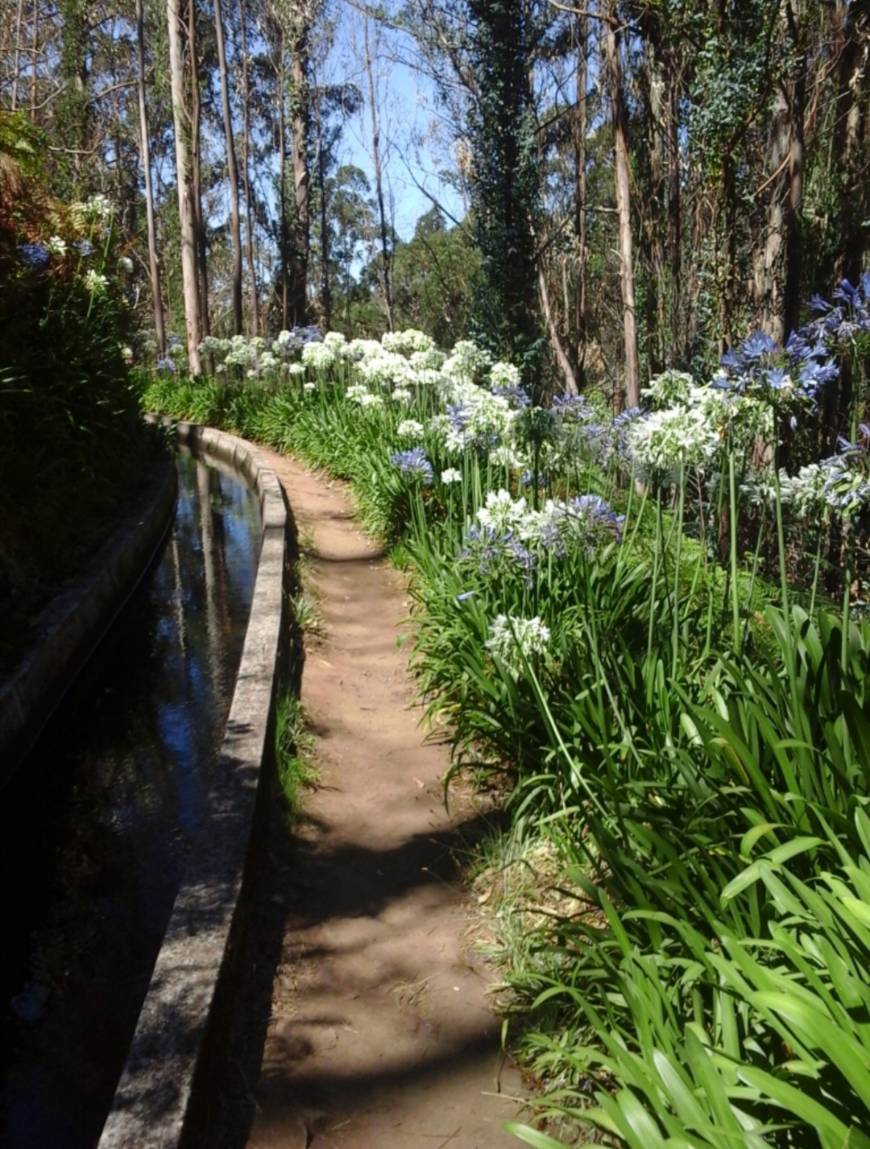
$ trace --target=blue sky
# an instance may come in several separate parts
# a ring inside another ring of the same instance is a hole
[[[394,214],[394,226],[403,239],[411,238],[417,218],[431,208],[432,202],[416,185],[422,185],[444,205],[448,212],[460,219],[465,213],[461,198],[438,178],[437,170],[454,167],[451,126],[444,122],[431,80],[415,67],[413,42],[381,29],[376,32],[372,22],[369,36],[379,38],[376,60],[381,126],[381,143],[387,187],[386,192]],[[350,3],[338,0],[333,10],[337,20],[335,37],[322,71],[325,82],[354,82],[366,96],[362,112],[347,123],[340,147],[341,162],[354,164],[366,172],[373,184],[373,164],[370,152],[371,130],[367,80],[363,62],[363,37],[362,16]]]

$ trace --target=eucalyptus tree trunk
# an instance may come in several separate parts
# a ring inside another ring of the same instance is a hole
[[[370,113],[372,158],[374,170],[382,259],[382,281],[385,313],[389,329],[393,329],[391,268],[392,258],[383,186],[383,170],[380,140],[380,128],[373,60],[369,35],[369,19],[367,14],[363,22],[364,36],[364,62],[367,76],[369,97]]]
[[[310,177],[309,166],[310,132],[309,87],[308,83],[310,14],[306,3],[296,17],[293,33],[291,68],[291,85],[292,93],[290,110],[294,188],[292,308],[293,321],[296,326],[307,323],[307,285],[310,250]]]
[[[755,255],[754,270],[756,304],[762,326],[778,342],[782,342],[790,331],[799,324],[801,255],[800,228],[803,188],[804,144],[804,113],[806,78],[806,56],[801,45],[801,33],[796,12],[790,1],[785,4],[783,29],[795,54],[792,73],[781,76],[776,85],[770,125],[767,168],[768,172],[769,198],[765,228]]]
[[[320,243],[320,304],[322,323],[325,330],[330,330],[332,315],[332,290],[329,264],[330,254],[330,241],[326,187],[326,160],[319,94],[315,94],[312,105],[315,141],[315,166],[318,192]]]
[[[182,280],[189,364],[192,375],[201,375],[201,365],[198,347],[202,337],[202,330],[197,261],[197,238],[195,222],[193,181],[189,146],[190,118],[185,89],[183,70],[182,29],[178,0],[167,0],[167,12],[171,94],[172,100],[180,226]]]
[[[636,326],[631,218],[630,177],[627,125],[615,7],[611,0],[605,12],[602,31],[614,137],[615,161],[614,165],[621,295],[622,299],[624,356],[624,394],[626,405],[632,407],[639,403],[640,392]]]
[[[18,0],[16,12],[14,41],[13,70],[10,101],[12,112],[17,110],[18,87],[20,70],[21,38],[23,15],[23,0]]]
[[[39,0],[34,0],[31,33],[31,61],[32,65],[30,95],[30,115],[31,121],[35,122],[37,114],[38,68],[39,20]]]
[[[246,210],[246,234],[249,269],[251,284],[251,317],[254,336],[260,334],[259,297],[256,269],[256,257],[254,235],[254,205],[250,180],[249,167],[250,111],[250,96],[248,62],[247,21],[247,10],[245,0],[239,0],[242,68],[242,108],[243,112],[242,125],[242,179]]]
[[[538,277],[539,300],[549,339],[558,370],[563,379],[566,393],[577,394],[579,389],[575,369],[566,349],[552,306],[547,278],[543,260],[539,260]]]
[[[870,216],[870,197],[867,179],[867,158],[870,148],[868,133],[870,126],[870,14],[845,0],[836,0],[834,5],[835,47],[839,63],[836,78],[836,112],[831,149],[833,164],[832,180],[839,184],[839,220],[838,253],[834,276],[856,282],[864,267],[868,245],[865,220]]]
[[[221,0],[213,0],[217,55],[221,86],[222,109],[224,128],[230,201],[230,232],[232,247],[232,301],[234,334],[242,334],[242,249],[239,204],[239,178],[231,112]]]
[[[282,24],[280,34],[278,75],[278,152],[279,174],[279,203],[280,287],[281,322],[282,329],[289,329],[289,229],[287,195],[286,115],[285,31]]]
[[[146,78],[144,36],[144,0],[136,0],[137,52],[137,82],[139,121],[140,151],[144,182],[148,251],[149,273],[157,348],[160,355],[166,355],[166,342],[159,262],[157,250],[149,131],[146,98]]]
[[[202,335],[207,336],[210,332],[208,267],[202,211],[201,134],[201,99],[199,81],[199,66],[196,0],[188,0],[188,42],[190,89],[190,123],[192,190],[192,203],[200,301],[200,319]]]
[[[587,152],[586,139],[588,115],[587,110],[588,18],[585,12],[576,16],[575,28],[577,44],[576,89],[576,112],[574,117],[572,139],[574,151],[575,176],[574,203],[574,225],[577,249],[576,266],[576,286],[574,310],[575,338],[574,358],[577,365],[578,385],[583,385],[585,372],[586,344],[588,332],[587,283],[588,248],[587,243],[587,183],[586,172]]]

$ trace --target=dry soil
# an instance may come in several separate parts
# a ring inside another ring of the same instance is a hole
[[[284,485],[307,557],[306,582],[319,601],[322,633],[307,639],[302,698],[314,738],[321,785],[305,799],[290,861],[271,900],[286,905],[258,1082],[251,1086],[255,1113],[247,1143],[250,1149],[412,1149],[487,1149],[519,1145],[502,1127],[519,1113],[520,1077],[500,1051],[499,1025],[487,1002],[488,973],[470,943],[471,906],[458,877],[457,862],[484,830],[486,820],[466,796],[444,806],[442,780],[449,763],[446,747],[426,741],[407,666],[407,651],[396,645],[409,609],[403,580],[359,527],[347,488],[286,458],[262,452]]]

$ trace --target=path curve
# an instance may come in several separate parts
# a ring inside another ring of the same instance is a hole
[[[502,1125],[519,1114],[520,1075],[500,1054],[499,1025],[486,1003],[487,972],[469,945],[470,908],[457,878],[456,861],[466,844],[479,837],[485,820],[467,801],[446,813],[441,782],[449,763],[447,748],[425,743],[405,653],[396,642],[409,607],[402,578],[359,527],[347,487],[280,455],[262,450],[263,461],[276,472],[289,498],[307,559],[306,582],[319,599],[323,635],[307,639],[302,698],[314,735],[322,785],[305,800],[291,866],[280,889],[288,909],[256,1097],[256,1115],[248,1142],[249,1149],[412,1149],[488,1149],[518,1145]]]

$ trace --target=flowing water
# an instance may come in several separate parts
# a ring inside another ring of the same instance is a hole
[[[259,505],[246,486],[217,468],[179,454],[179,494],[174,527],[161,556],[62,705],[12,786],[0,795],[0,921],[0,1145],[9,1149],[84,1149],[95,1145],[108,1111],[182,873],[186,849],[202,825],[211,773],[231,698],[255,580],[260,541]]]

